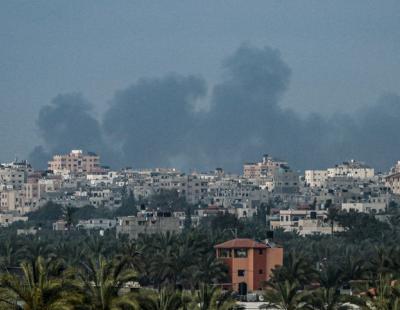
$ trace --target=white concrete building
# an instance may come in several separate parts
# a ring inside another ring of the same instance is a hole
[[[326,181],[328,177],[328,171],[326,170],[306,170],[305,173],[305,184],[311,187],[322,187]]]
[[[279,220],[271,221],[270,224],[272,229],[274,230],[278,228],[281,228],[288,232],[293,231],[297,232],[301,235],[324,234],[332,234],[332,228],[331,223],[327,221],[327,210],[295,210],[291,209],[289,210],[280,210]],[[343,228],[334,223],[333,232],[343,231]]]
[[[10,225],[15,222],[21,221],[25,222],[29,219],[27,218],[29,217],[16,215],[9,213],[0,213],[0,226],[2,227],[6,227]]]
[[[327,171],[328,173],[328,177],[335,177],[342,176],[354,178],[359,179],[369,179],[373,178],[375,174],[374,169],[364,164],[364,163],[353,160],[347,162],[343,162],[341,165],[337,165],[333,168],[328,168]]]
[[[341,209],[348,212],[353,211],[363,213],[378,213],[385,212],[388,205],[384,202],[349,202],[347,203],[342,203]]]
[[[400,195],[400,172],[397,172],[390,175],[385,178],[385,183],[387,187],[389,187],[392,192],[393,193],[399,195]]]
[[[114,228],[117,224],[119,222],[115,219],[91,219],[87,220],[80,220],[78,223],[77,228],[80,229],[89,229],[87,230],[94,229],[100,229],[105,230]]]

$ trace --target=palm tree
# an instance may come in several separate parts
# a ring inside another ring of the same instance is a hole
[[[291,251],[285,258],[283,266],[281,266],[273,270],[272,281],[275,282],[279,282],[288,281],[292,283],[297,283],[302,287],[310,282],[317,277],[316,269],[312,268],[312,264],[309,259],[300,252]]]
[[[63,218],[66,224],[67,230],[69,231],[73,227],[74,221],[74,214],[77,210],[77,208],[73,207],[70,205],[63,207]]]
[[[327,214],[327,220],[329,221],[331,228],[331,236],[333,236],[334,232],[334,225],[338,218],[339,209],[331,205],[331,200],[330,200],[327,201],[326,206],[328,211]],[[330,203],[328,203],[328,201],[330,201]]]
[[[41,257],[47,257],[52,256],[52,255],[54,251],[54,245],[55,243],[51,241],[53,240],[48,240],[48,238],[43,239],[27,237],[24,241],[25,245],[22,251],[23,255],[26,259],[31,261],[31,264],[34,264],[35,260],[40,256]]]
[[[135,280],[137,275],[133,269],[127,268],[127,260],[114,260],[108,261],[101,255],[95,259],[91,257],[81,264],[83,265],[78,272],[77,277],[80,289],[85,296],[85,306],[82,306],[82,309],[99,309],[103,310],[124,309],[134,309],[138,308],[138,304],[133,294],[129,293],[125,294],[120,294],[120,291],[130,282]],[[73,276],[73,270],[71,270],[69,275]]]
[[[67,238],[69,239],[59,241],[54,250],[55,257],[63,261],[64,261],[65,265],[70,266],[78,266],[81,261],[81,260],[84,255],[86,250],[82,245],[82,243],[78,242],[72,238]]]
[[[96,235],[97,236],[90,236],[83,242],[85,243],[85,247],[86,255],[100,256],[102,255],[104,256],[108,251],[107,245],[105,239],[100,237]]]
[[[391,253],[392,249],[382,246],[376,246],[374,249],[373,255],[371,257],[369,261],[369,268],[368,268],[373,277],[376,278],[380,275],[387,275],[392,274],[397,271],[392,269],[393,265],[392,258],[395,255],[391,255]]]
[[[328,263],[324,265],[323,265],[321,269],[319,274],[319,278],[320,286],[327,289],[331,289],[331,288],[335,290],[340,287],[342,278],[342,274],[341,269],[337,268],[336,264]]]
[[[360,299],[354,296],[345,295],[341,295],[339,291],[335,288],[328,288],[322,287],[314,291],[304,299],[307,305],[310,309],[331,310],[340,310],[355,309],[349,304],[360,305],[365,305],[365,303]]]
[[[184,306],[187,302],[185,303],[180,292],[176,291],[169,287],[164,287],[159,291],[142,291],[138,294],[138,298],[140,309],[145,310],[177,310]]]
[[[144,266],[143,257],[143,250],[137,242],[128,239],[124,239],[119,243],[117,249],[117,254],[118,252],[117,258],[122,259],[127,261],[129,267],[135,270],[141,271],[142,270]]]
[[[0,244],[0,268],[5,268],[10,267],[18,261],[21,256],[22,252],[22,251],[21,247],[20,247],[17,239],[13,236],[9,236],[7,239],[3,240]]]
[[[236,302],[229,293],[223,293],[219,287],[213,286],[208,285],[204,283],[200,285],[190,309],[203,310],[225,310],[240,309],[236,304]]]
[[[375,283],[376,287],[369,290],[366,295],[366,302],[367,300],[368,309],[381,310],[400,310],[400,285],[393,280],[388,276],[379,275],[378,279]]]
[[[354,280],[360,280],[364,277],[365,273],[365,259],[360,258],[357,253],[361,252],[362,249],[357,248],[351,247],[347,247],[343,256],[339,261],[339,267],[341,271],[342,277],[343,280],[348,282]]]
[[[292,282],[288,280],[283,281],[285,282],[280,282],[276,283],[274,282],[270,283],[270,287],[266,289],[264,296],[266,301],[266,303],[259,308],[262,309],[277,309],[286,310],[305,309],[309,309],[309,305],[305,302],[309,294],[308,292],[300,291],[300,284],[296,281]]]
[[[220,260],[216,259],[214,252],[200,258],[198,263],[195,267],[195,271],[193,275],[196,283],[208,283],[210,284],[217,283],[226,279],[227,277],[227,268],[225,264]]]
[[[68,280],[61,276],[55,277],[51,277],[50,266],[42,257],[38,257],[34,263],[30,262],[23,262],[21,265],[22,277],[8,273],[2,276],[1,285],[3,289],[2,294],[2,302],[18,309],[17,305],[22,304],[23,310],[40,310],[73,309],[74,305],[79,304],[82,300],[82,296],[74,288]]]

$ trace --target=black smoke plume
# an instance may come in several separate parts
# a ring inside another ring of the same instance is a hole
[[[81,95],[71,94],[57,96],[50,105],[43,107],[38,117],[38,126],[44,145],[36,148],[30,156],[36,162],[45,161],[49,153],[66,152],[76,147],[99,152],[113,167],[128,166],[141,167],[174,166],[183,169],[212,169],[216,166],[239,172],[244,161],[258,160],[262,154],[267,153],[287,159],[297,169],[323,168],[351,158],[362,160],[380,169],[387,169],[400,157],[400,97],[395,94],[386,94],[373,105],[366,107],[352,115],[343,113],[327,118],[314,113],[305,118],[293,111],[280,107],[280,100],[289,87],[291,70],[281,57],[279,51],[268,47],[260,48],[243,45],[222,63],[223,80],[207,90],[206,81],[202,77],[172,74],[159,78],[141,79],[129,87],[116,92],[101,122],[94,117],[92,107]]]

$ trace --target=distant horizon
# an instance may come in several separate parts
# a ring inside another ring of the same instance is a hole
[[[222,165],[228,170],[238,170],[244,160],[254,160],[265,150],[289,161],[293,167],[302,170],[308,167],[319,168],[351,158],[356,158],[385,171],[399,158],[400,106],[400,37],[399,0],[322,2],[311,0],[306,3],[256,1],[251,4],[239,2],[234,5],[207,0],[201,2],[172,0],[162,4],[137,1],[121,1],[110,3],[89,0],[52,2],[40,0],[33,2],[3,1],[0,5],[0,36],[4,43],[1,52],[3,78],[0,82],[0,145],[0,158],[25,157],[36,165],[42,165],[51,153],[65,151],[75,146],[101,152],[105,161],[116,167],[128,165],[147,167],[156,165],[177,167],[184,170],[195,166],[202,170]]]
[[[70,150],[71,152],[76,150],[81,151],[85,154],[89,154],[92,153],[100,157],[100,163],[102,168],[108,168],[111,170],[120,170],[127,169],[140,170],[163,169],[175,169],[180,172],[187,173],[199,172],[200,173],[205,173],[214,171],[221,168],[225,172],[235,174],[241,174],[243,171],[243,166],[249,164],[256,164],[259,162],[261,162],[264,155],[269,155],[275,160],[279,160],[287,161],[290,168],[294,171],[303,173],[306,170],[322,170],[335,167],[339,165],[349,163],[353,161],[363,164],[370,168],[374,169],[376,174],[388,172],[399,162],[400,162],[400,158],[396,161],[386,170],[379,170],[365,161],[358,160],[354,158],[349,159],[334,163],[318,169],[312,168],[312,167],[304,169],[298,169],[289,162],[284,158],[277,158],[271,154],[267,154],[263,153],[259,158],[259,161],[244,161],[239,169],[240,170],[229,170],[225,169],[222,165],[212,168],[208,169],[199,169],[195,167],[192,167],[187,170],[181,169],[177,167],[171,166],[159,166],[143,167],[131,165],[116,168],[112,164],[108,163],[103,163],[101,154],[89,150],[79,149],[75,148]],[[28,159],[16,158],[11,161],[0,161],[0,164],[27,162],[27,163],[32,165],[33,168],[36,168]],[[70,154],[68,152],[66,153],[55,153],[50,156]],[[42,171],[46,171],[48,169],[37,169]],[[47,166],[48,161],[44,162]]]

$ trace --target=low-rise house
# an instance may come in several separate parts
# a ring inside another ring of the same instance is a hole
[[[40,229],[33,227],[25,229],[17,229],[17,234],[18,236],[23,235],[36,235]]]
[[[250,207],[249,204],[243,203],[233,204],[232,207],[228,209],[230,213],[235,215],[238,219],[247,218],[251,218],[255,215],[257,214],[257,209],[255,208]]]
[[[68,226],[66,221],[62,220],[57,220],[59,221],[54,222],[52,226],[53,226],[53,230],[56,231],[64,231],[68,230]]]
[[[26,222],[28,219],[28,217],[15,215],[14,214],[4,213],[0,213],[0,226],[2,227],[6,227],[12,224],[13,223],[20,221]]]
[[[77,228],[80,229],[87,229],[89,230],[94,229],[98,229],[105,230],[115,228],[118,222],[116,219],[90,219],[88,220],[80,220],[78,223]]]
[[[200,218],[206,217],[213,216],[221,215],[227,213],[227,210],[222,207],[221,207],[214,205],[210,205],[206,208],[196,209],[194,210],[194,214]]]
[[[301,235],[324,234],[330,234],[333,232],[342,231],[343,229],[335,223],[333,223],[333,227],[327,219],[327,210],[294,210],[280,210],[279,220],[271,220],[270,225],[273,230],[280,228],[284,229],[286,231],[293,231],[297,232]]]

